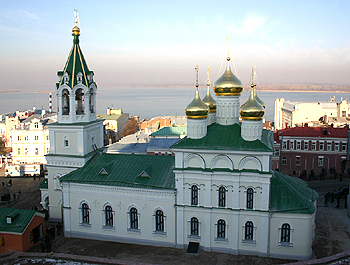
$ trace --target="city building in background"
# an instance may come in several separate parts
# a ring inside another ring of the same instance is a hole
[[[274,125],[276,130],[284,129],[288,127],[303,126],[303,124],[308,123],[309,127],[313,126],[333,125],[333,127],[337,127],[346,125],[350,125],[350,114],[349,105],[347,101],[342,99],[338,102],[333,98],[328,102],[292,102],[283,98],[275,100],[275,110]]]
[[[330,173],[331,168],[335,170],[338,174],[346,170],[346,165],[349,139],[348,136],[349,128],[317,127],[310,127],[306,125],[303,127],[288,128],[276,131],[274,135],[275,143],[275,153],[273,159],[273,169],[279,170],[281,172],[293,176],[308,178],[311,174],[313,178],[319,178],[319,174]]]

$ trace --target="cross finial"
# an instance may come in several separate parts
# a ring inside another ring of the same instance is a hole
[[[208,65],[207,76],[207,86],[210,86],[210,80],[209,71],[209,67]]]
[[[230,35],[228,35],[228,59],[230,56]]]
[[[79,18],[77,9],[74,9],[74,22],[75,26],[80,26],[77,24],[81,24],[79,22]]]
[[[198,73],[199,67],[198,69],[198,64],[197,64],[195,69],[196,71],[196,87],[198,88],[199,87],[198,78]]]

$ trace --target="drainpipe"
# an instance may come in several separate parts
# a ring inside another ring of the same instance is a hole
[[[175,206],[175,247],[177,247],[177,190],[174,190],[175,198],[175,203],[174,208]]]

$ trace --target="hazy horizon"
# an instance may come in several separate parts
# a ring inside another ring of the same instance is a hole
[[[73,4],[69,1],[63,1],[58,5],[52,1],[3,1],[0,13],[0,54],[1,58],[0,73],[1,80],[0,91],[23,89],[34,91],[54,91],[57,80],[56,71],[62,71],[72,45],[71,31],[74,18],[73,9],[77,8],[79,13],[81,34],[80,45],[90,70],[94,71],[95,75],[94,79],[100,87],[111,85],[139,85],[160,86],[178,84],[189,86],[194,85],[195,75],[195,65],[199,64],[199,76],[201,85],[205,82],[207,67],[210,66],[210,75],[212,84],[224,71],[228,49],[227,40],[229,34],[231,39],[230,52],[238,76],[245,85],[250,82],[252,62],[257,66],[259,84],[323,84],[350,85],[348,74],[350,67],[350,33],[348,29],[350,25],[350,1],[291,1],[259,0],[251,2],[237,1],[222,1],[213,3],[209,1],[178,1],[171,3],[160,1],[143,2],[77,1]]]

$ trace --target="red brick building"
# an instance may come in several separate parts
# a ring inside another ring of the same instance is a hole
[[[34,245],[38,241],[44,236],[45,230],[45,225],[44,220],[45,214],[34,210],[25,210],[5,208],[0,208],[0,253],[4,253],[9,250],[26,251]]]
[[[347,154],[348,146],[348,128],[314,127],[303,126],[305,127],[296,127],[283,129],[278,131],[274,134],[275,148],[275,155],[272,160],[273,162],[273,169],[277,169],[282,172],[291,175],[296,175],[300,176],[303,172],[308,176],[313,169],[316,178],[325,168],[329,174],[330,168],[335,168],[338,174],[342,171],[346,169]]]

